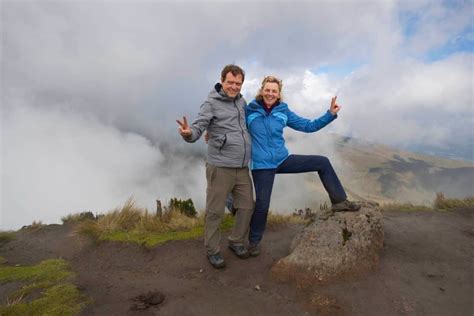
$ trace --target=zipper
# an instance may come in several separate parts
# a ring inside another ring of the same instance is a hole
[[[242,168],[244,168],[246,155],[246,142],[244,134],[244,130],[241,124],[241,116],[240,111],[236,104],[235,99],[234,99],[233,103],[238,113],[239,127],[240,125],[243,140],[244,144],[244,155],[242,163]]]
[[[273,150],[274,152],[274,146],[270,131],[269,125],[270,123],[269,124],[270,117],[269,119],[270,114],[265,111],[264,118],[264,122],[265,128],[267,132],[267,137],[269,145],[271,157],[271,161],[275,160],[274,159],[274,155]]]

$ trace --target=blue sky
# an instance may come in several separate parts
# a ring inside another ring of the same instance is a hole
[[[419,53],[411,54],[407,51],[400,58],[414,58],[424,62],[429,63],[444,59],[454,54],[463,53],[472,53],[474,49],[474,41],[473,4],[468,1],[444,1],[442,2],[432,2],[440,5],[447,11],[443,14],[439,14],[434,20],[439,23],[443,23],[450,18],[455,18],[456,13],[464,10],[471,11],[470,20],[460,24],[459,29],[452,32],[446,38],[436,45],[434,45],[427,50]],[[427,20],[423,13],[424,7],[430,7],[429,1],[423,6],[421,1],[413,1],[419,4],[416,10],[412,9],[399,10],[397,17],[403,42],[408,43],[415,38],[423,27],[424,20]],[[362,58],[356,59],[349,57],[345,61],[332,64],[321,65],[311,70],[317,73],[328,73],[345,77],[365,64],[370,63],[370,58]],[[454,11],[454,14],[448,15],[448,11]],[[402,43],[401,49],[407,49]]]
[[[431,50],[425,55],[423,59],[427,62],[431,62],[442,59],[446,58],[450,55],[462,52],[468,53],[472,53],[474,49],[474,31],[472,24],[456,36],[452,38],[446,43],[439,48],[435,48]]]
[[[253,2],[207,1],[1,1],[1,6],[2,188],[2,226],[13,227],[32,220],[37,205],[48,211],[43,220],[56,219],[72,211],[109,208],[133,194],[139,199],[154,201],[157,186],[165,197],[181,195],[203,200],[202,167],[194,162],[205,150],[205,144],[188,147],[179,140],[175,119],[185,114],[192,120],[225,64],[238,63],[248,72],[242,93],[250,100],[255,94],[264,75],[273,74],[283,79],[285,99],[296,113],[308,117],[317,117],[328,108],[331,96],[337,93],[342,108],[338,121],[320,133],[334,132],[397,147],[444,154],[447,148],[457,157],[472,160],[473,128],[473,1],[374,1],[363,1],[259,1]]]
[[[433,47],[427,52],[425,52],[419,56],[414,56],[427,62],[431,62],[445,58],[452,54],[463,52],[473,53],[474,43],[474,32],[472,18],[473,20],[472,13],[473,11],[472,4],[467,1],[444,1],[442,3],[446,11],[450,11],[451,10],[455,12],[462,10],[470,10],[471,14],[471,21],[464,24],[462,28],[454,32],[444,41],[438,45]],[[399,19],[403,32],[403,36],[407,39],[414,37],[423,25],[423,12],[417,11],[401,11],[399,14]],[[437,18],[437,23],[443,23],[449,17],[443,16]]]

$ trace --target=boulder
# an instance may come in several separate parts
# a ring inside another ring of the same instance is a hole
[[[383,246],[383,239],[382,214],[379,208],[371,203],[364,203],[361,209],[357,212],[344,212],[332,213],[328,216],[315,216],[313,222],[303,229],[301,233],[296,236],[292,242],[290,255],[279,260],[272,268],[273,275],[282,280],[292,280],[302,285],[309,284],[314,282],[323,283],[344,277],[361,273],[371,269],[377,265],[379,257],[379,251]]]

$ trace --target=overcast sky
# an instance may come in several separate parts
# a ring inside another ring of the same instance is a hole
[[[1,0],[1,196],[0,229],[16,229],[35,220],[51,223],[70,213],[88,210],[96,212],[110,210],[133,195],[139,204],[152,209],[156,198],[192,197],[200,208],[204,203],[205,185],[203,156],[205,143],[185,144],[178,135],[175,119],[183,115],[193,118],[226,64],[237,63],[247,71],[243,93],[248,100],[252,100],[263,76],[273,74],[283,78],[285,99],[296,113],[311,118],[319,116],[328,108],[331,96],[337,93],[342,109],[338,119],[321,133],[333,132],[399,147],[436,152],[454,152],[465,159],[474,160],[473,48],[474,36],[472,1],[440,1],[426,0],[398,1],[263,1],[254,3],[227,1],[5,1]]]

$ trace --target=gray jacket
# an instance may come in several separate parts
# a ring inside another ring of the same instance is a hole
[[[231,98],[226,95],[222,89],[222,86],[218,83],[213,90],[209,93],[206,101],[202,104],[198,115],[191,125],[192,135],[187,138],[183,138],[188,142],[194,142],[200,138],[206,129],[209,135],[209,139],[207,151],[207,162],[211,165],[219,167],[227,167],[238,168],[247,167],[249,162],[251,146],[250,136],[247,129],[245,118],[245,111],[246,101],[240,94],[235,98]]]

